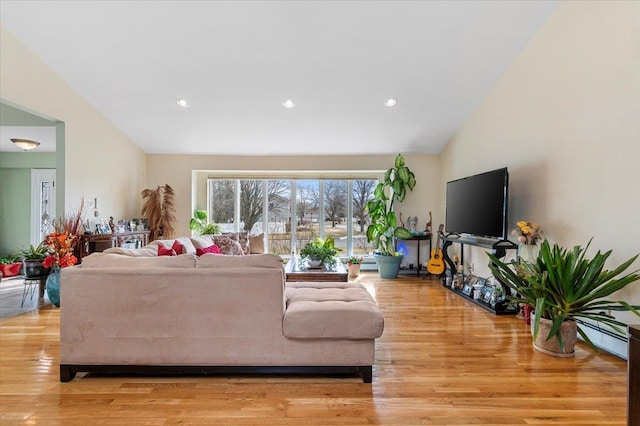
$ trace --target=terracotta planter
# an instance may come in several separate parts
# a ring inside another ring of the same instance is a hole
[[[533,347],[540,352],[557,357],[574,357],[574,350],[577,339],[577,323],[574,321],[566,321],[561,324],[560,331],[565,349],[564,353],[561,349],[556,337],[546,340],[553,322],[550,320],[542,318],[540,322],[539,332],[537,337],[533,342]]]

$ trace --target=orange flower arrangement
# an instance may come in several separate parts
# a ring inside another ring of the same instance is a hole
[[[74,236],[67,233],[52,232],[45,237],[44,244],[49,249],[49,254],[43,262],[43,266],[47,268],[53,267],[55,269],[76,265],[78,259],[73,254],[74,240]]]

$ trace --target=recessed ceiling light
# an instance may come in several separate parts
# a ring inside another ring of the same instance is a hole
[[[180,98],[176,100],[177,104],[182,107],[185,108],[189,107],[189,103],[186,99]]]
[[[385,101],[385,105],[388,107],[392,107],[396,105],[397,103],[397,99],[393,98],[389,98],[389,99]]]
[[[289,99],[288,99],[283,102],[283,106],[289,109],[295,107],[295,102],[293,100]]]

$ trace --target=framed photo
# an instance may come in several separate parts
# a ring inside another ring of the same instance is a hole
[[[491,302],[491,298],[494,290],[493,286],[486,284],[485,285],[481,291],[481,300],[485,302],[485,303],[489,303]]]
[[[472,289],[472,285],[468,282],[464,284],[462,291],[462,293],[469,296],[470,294],[471,296]]]
[[[112,231],[109,225],[109,223],[107,219],[100,219],[99,229],[101,234],[108,234],[112,233]]]

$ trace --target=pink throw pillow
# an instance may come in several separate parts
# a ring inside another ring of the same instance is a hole
[[[184,252],[184,245],[179,242],[177,241],[179,240],[175,240],[172,246],[172,248],[175,252],[177,254],[183,254]]]
[[[177,255],[175,250],[172,248],[168,248],[164,246],[161,244],[159,244],[158,247],[158,256],[175,256]]]
[[[220,248],[215,244],[211,245],[211,246],[203,248],[196,248],[196,255],[198,256],[202,256],[202,255],[207,253],[218,254],[222,254]]]

